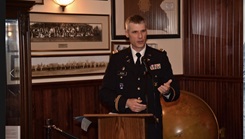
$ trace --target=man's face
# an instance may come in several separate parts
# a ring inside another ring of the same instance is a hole
[[[147,35],[147,31],[145,23],[136,24],[134,23],[129,23],[128,26],[128,30],[126,30],[126,35],[129,39],[130,43],[131,43],[134,50],[138,51],[142,50],[145,46]]]

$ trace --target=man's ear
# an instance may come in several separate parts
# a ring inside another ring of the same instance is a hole
[[[125,34],[128,39],[129,37],[129,35],[127,30],[125,30]]]

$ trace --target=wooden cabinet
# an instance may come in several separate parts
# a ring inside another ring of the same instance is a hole
[[[6,91],[6,96],[5,100],[6,110],[6,133],[8,133],[8,130],[17,130],[18,133],[20,133],[21,139],[31,139],[31,135],[29,132],[31,128],[31,99],[30,95],[31,91],[31,78],[30,65],[31,55],[30,51],[29,18],[29,13],[30,8],[36,3],[32,1],[13,1],[8,0],[6,3],[6,8],[5,31],[5,45],[6,67],[6,84],[7,82]]]

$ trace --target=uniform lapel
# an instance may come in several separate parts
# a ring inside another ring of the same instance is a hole
[[[128,47],[124,56],[125,60],[125,65],[126,69],[131,70],[129,71],[134,71],[134,61],[132,55],[130,47],[129,49]]]
[[[127,49],[124,56],[125,60],[125,68],[128,72],[132,72],[133,74],[137,75],[141,73],[143,69],[143,66],[139,67],[138,65],[135,65],[133,58],[132,53],[130,48],[127,48]]]
[[[152,63],[152,55],[151,48],[150,50],[148,45],[147,44],[145,53],[144,57],[146,58],[146,62],[148,63],[148,66]],[[148,67],[148,68],[149,68],[150,67]]]

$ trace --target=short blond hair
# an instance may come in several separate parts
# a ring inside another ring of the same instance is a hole
[[[125,29],[128,30],[128,27],[129,23],[141,24],[142,23],[146,24],[145,19],[140,15],[136,15],[138,14],[130,16],[126,19],[125,24]]]

